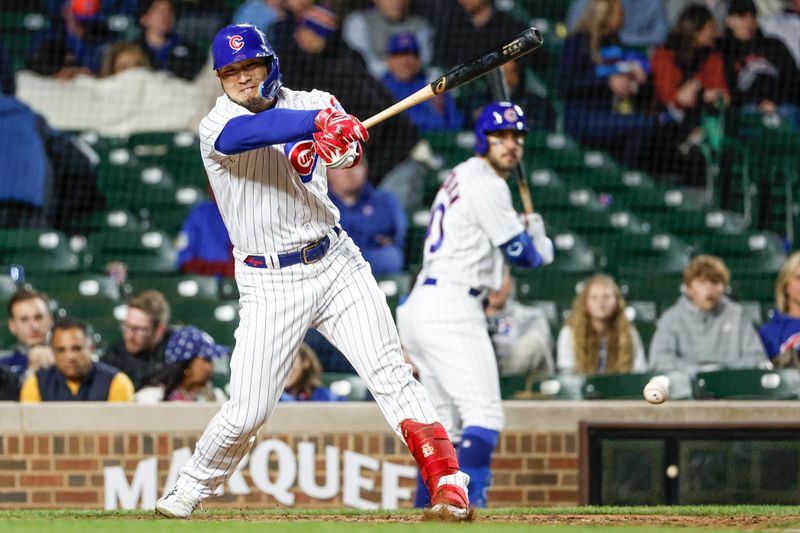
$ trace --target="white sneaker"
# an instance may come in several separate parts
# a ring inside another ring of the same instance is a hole
[[[188,518],[192,512],[196,509],[201,501],[176,488],[174,488],[171,492],[157,501],[155,509],[157,513],[169,518]]]

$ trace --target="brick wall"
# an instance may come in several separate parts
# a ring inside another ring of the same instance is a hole
[[[169,469],[173,450],[187,446],[192,448],[200,434],[136,433],[114,434],[76,434],[66,433],[30,435],[3,433],[0,440],[0,508],[62,507],[77,508],[102,508],[104,500],[103,467],[122,465],[130,481],[139,461],[154,456],[158,458],[158,491],[163,486]],[[576,435],[572,433],[511,432],[503,435],[496,451],[493,467],[494,485],[490,493],[492,506],[573,505],[578,502],[577,448]],[[396,464],[413,465],[413,461],[402,442],[392,433],[373,433],[353,435],[337,433],[326,434],[278,435],[263,432],[259,440],[276,439],[283,441],[296,453],[298,442],[310,442],[316,445],[317,482],[324,483],[325,447],[331,445]],[[273,506],[278,503],[275,498],[258,490],[245,468],[242,473],[252,492],[248,495],[227,495],[213,499],[209,507]],[[342,507],[341,491],[333,500],[313,500],[294,485],[293,490],[297,507]],[[373,479],[377,488],[381,486],[381,473],[362,470],[364,477]],[[380,493],[364,491],[362,498],[380,503]],[[403,479],[400,486],[414,488],[414,480]],[[409,507],[412,503],[406,500],[400,506]]]

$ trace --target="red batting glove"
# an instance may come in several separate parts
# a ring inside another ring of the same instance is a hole
[[[337,136],[347,143],[351,143],[357,141],[367,141],[369,137],[368,131],[360,121],[355,117],[351,115],[341,114],[333,114],[328,119],[324,130],[323,131]]]
[[[339,137],[323,131],[318,131],[313,134],[315,152],[320,158],[326,166],[330,165],[339,159],[341,155],[347,152],[349,144]]]
[[[329,107],[321,110],[317,114],[314,121],[316,129],[322,131],[327,130],[328,124],[332,117],[345,117],[348,115],[340,110],[333,107]]]

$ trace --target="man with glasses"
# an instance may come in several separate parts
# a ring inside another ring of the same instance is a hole
[[[170,307],[163,294],[155,290],[146,290],[136,295],[129,301],[126,317],[121,323],[122,340],[108,349],[102,359],[103,362],[117,368],[129,376],[133,382],[136,390],[147,384],[148,380],[164,367],[164,350],[171,333],[169,328],[170,314]]]

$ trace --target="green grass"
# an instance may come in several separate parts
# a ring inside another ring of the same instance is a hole
[[[279,532],[298,533],[368,533],[421,532],[443,533],[467,530],[471,533],[530,530],[535,527],[537,533],[623,532],[628,533],[656,532],[661,533],[674,529],[684,533],[719,531],[763,531],[778,532],[792,528],[795,532],[800,524],[800,507],[780,506],[685,506],[681,507],[592,507],[518,508],[480,510],[476,521],[470,524],[437,524],[419,521],[419,512],[413,510],[365,512],[351,509],[333,510],[255,509],[232,510],[211,510],[200,512],[191,521],[172,521],[158,518],[151,512],[137,511],[28,510],[0,511],[0,532],[70,533],[92,533],[96,532],[131,533],[147,532],[236,533]]]

